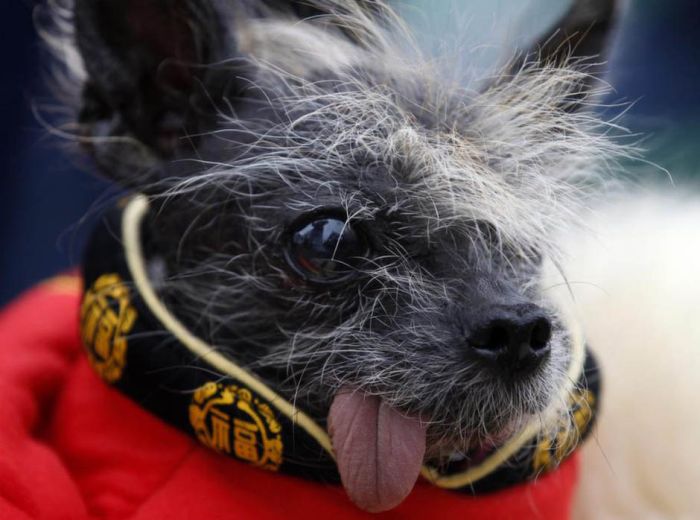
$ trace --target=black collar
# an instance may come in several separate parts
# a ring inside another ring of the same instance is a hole
[[[88,247],[84,263],[85,292],[81,309],[81,334],[91,364],[102,378],[146,409],[220,453],[266,469],[319,481],[336,483],[340,481],[329,436],[315,421],[249,372],[194,335],[171,314],[156,294],[148,278],[141,242],[141,224],[150,207],[145,196],[135,196],[122,208],[116,208],[107,215],[95,231]],[[507,442],[476,462],[456,461],[445,469],[423,468],[423,477],[439,487],[475,494],[492,491],[533,479],[542,473],[553,469],[574,450],[591,429],[599,398],[599,372],[594,359],[584,346],[580,334],[572,333],[574,346],[568,379],[577,383],[562,390],[562,396],[569,396],[570,409],[555,432],[542,432],[539,421],[530,424]]]

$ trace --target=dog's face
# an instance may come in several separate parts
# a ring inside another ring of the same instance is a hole
[[[597,120],[576,110],[584,97],[588,77],[561,65],[565,50],[549,41],[550,52],[543,63],[521,61],[499,80],[476,91],[441,83],[437,73],[404,52],[385,28],[391,16],[372,3],[320,2],[312,8],[279,2],[77,0],[75,8],[76,34],[86,73],[80,119],[88,146],[103,172],[129,188],[149,193],[155,207],[150,220],[153,277],[164,299],[182,320],[324,424],[329,417],[342,477],[352,497],[359,501],[342,452],[379,446],[389,434],[413,449],[418,466],[424,459],[437,463],[504,438],[552,405],[566,374],[571,343],[565,324],[550,304],[539,282],[543,260],[557,256],[553,237],[577,212],[578,176],[608,145],[596,131]],[[574,7],[567,23],[577,29],[611,12],[609,2],[594,13]],[[375,419],[376,432],[362,442],[349,433],[354,422],[365,428]],[[589,54],[603,34],[595,30],[583,46]],[[299,13],[322,15],[301,23]],[[387,508],[390,498],[365,508]]]

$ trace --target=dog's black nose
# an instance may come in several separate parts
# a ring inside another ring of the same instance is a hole
[[[494,306],[482,312],[476,325],[467,340],[471,351],[480,358],[496,362],[501,367],[510,371],[527,371],[536,368],[549,354],[552,328],[549,320],[542,309],[532,304],[509,306]]]

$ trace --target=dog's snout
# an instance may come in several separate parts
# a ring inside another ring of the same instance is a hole
[[[494,306],[483,312],[478,323],[467,339],[469,347],[477,357],[496,362],[504,369],[521,371],[535,369],[549,354],[552,328],[551,323],[542,309],[532,304],[512,306]]]

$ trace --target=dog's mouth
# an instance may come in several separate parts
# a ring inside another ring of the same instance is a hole
[[[328,425],[342,482],[350,499],[361,509],[371,512],[379,512],[391,509],[401,503],[411,491],[420,473],[426,447],[426,425],[417,417],[407,416],[385,404],[380,398],[357,391],[346,390],[336,395],[331,406],[328,419]]]
[[[351,389],[343,389],[335,395],[329,411],[328,426],[342,483],[350,499],[360,508],[369,512],[380,512],[392,509],[398,505],[409,495],[421,473],[421,469],[426,462],[432,466],[439,467],[451,473],[464,471],[482,462],[497,450],[499,446],[514,433],[515,423],[506,425],[497,433],[485,438],[481,436],[459,442],[443,438],[441,442],[433,442],[427,421],[417,416],[407,414],[388,405],[379,397]]]
[[[542,413],[551,399],[542,399],[542,406],[536,408],[520,403],[507,417],[501,414],[490,422],[481,423],[479,431],[469,429],[466,425],[448,434],[442,425],[432,422],[431,416],[418,413],[409,414],[390,405],[380,397],[355,389],[345,387],[336,394],[329,409],[327,425],[335,454],[337,467],[344,487],[349,497],[359,508],[373,513],[387,511],[399,505],[410,494],[424,467],[437,468],[444,474],[461,473],[479,465],[518,433],[532,418]]]

